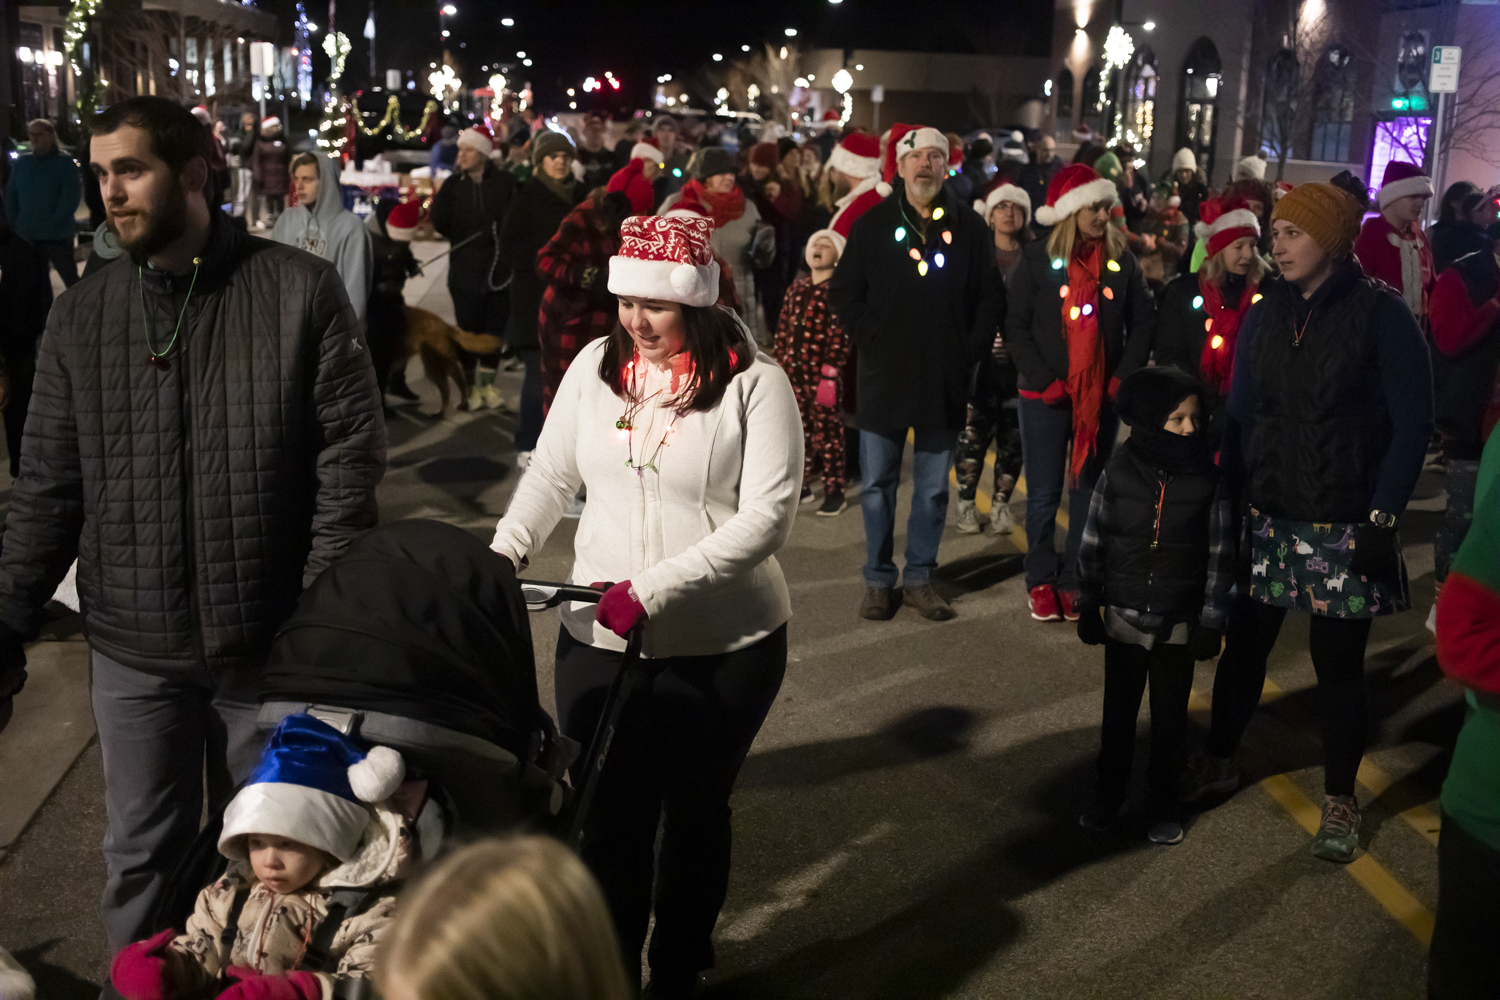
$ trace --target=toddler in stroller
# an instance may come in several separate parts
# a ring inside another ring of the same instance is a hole
[[[111,983],[126,1000],[177,1000],[217,996],[239,1000],[315,1000],[359,991],[333,987],[338,980],[363,978],[373,971],[378,943],[394,912],[396,886],[415,859],[418,827],[441,824],[431,801],[419,816],[407,816],[401,805],[423,806],[422,788],[401,790],[405,764],[397,752],[377,745],[367,754],[332,727],[308,715],[290,715],[277,726],[254,774],[226,808],[216,846],[230,861],[228,872],[201,891],[183,933],[168,929],[122,950],[111,965]]]

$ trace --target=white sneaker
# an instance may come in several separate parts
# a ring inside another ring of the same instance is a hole
[[[958,514],[955,526],[956,531],[965,534],[976,534],[980,532],[981,528],[976,502],[972,500],[958,499]]]
[[[482,389],[477,386],[472,386],[467,401],[467,410],[471,412],[476,412],[484,407],[484,394]]]
[[[992,535],[1001,536],[1011,534],[1015,527],[1015,521],[1008,505],[996,503],[991,509],[990,519],[987,528],[988,532]]]
[[[483,405],[489,409],[500,409],[505,407],[503,396],[499,390],[495,385],[491,384],[484,387],[482,394]]]

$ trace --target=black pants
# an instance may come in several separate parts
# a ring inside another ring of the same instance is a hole
[[[70,288],[81,278],[75,257],[73,242],[65,240],[41,240],[36,243],[43,249],[50,263],[58,272],[66,288]]]
[[[29,345],[19,345],[5,348],[3,355],[8,370],[9,390],[3,410],[6,442],[8,451],[10,474],[13,479],[18,476],[22,442],[32,392],[35,369],[36,345],[34,341]]]
[[[720,655],[660,659],[649,690],[636,693],[623,712],[587,821],[582,856],[600,883],[614,919],[627,969],[636,969],[645,940],[655,884],[655,925],[648,959],[654,974],[687,974],[713,966],[711,934],[727,893],[731,843],[730,794],[740,769],[780,687],[788,655],[785,625],[750,647]],[[558,638],[555,694],[565,733],[586,745],[604,708],[608,685],[619,667],[620,654],[579,643],[563,628]],[[658,824],[664,825],[658,865],[653,865]]]
[[[517,452],[528,452],[534,450],[543,427],[545,412],[543,405],[543,382],[540,351],[535,348],[521,348],[516,351],[524,366],[523,382],[519,405],[519,411],[513,446]]]
[[[378,291],[371,294],[366,313],[366,337],[379,388],[383,398],[389,382],[394,357],[398,346],[407,331],[404,299],[400,292],[384,293]]]
[[[1452,818],[1444,814],[1438,850],[1438,906],[1429,957],[1428,1000],[1492,1000],[1500,990],[1500,953],[1494,945],[1500,934],[1500,851],[1464,831]]]
[[[482,287],[456,287],[450,281],[449,290],[454,304],[455,325],[466,332],[503,337],[510,313],[510,297],[508,289],[493,293]],[[498,353],[490,355],[476,355],[459,348],[460,357],[472,383],[475,365],[481,362],[492,369],[498,362]]]
[[[1373,619],[1338,619],[1313,614],[1310,620],[1310,652],[1318,682],[1318,709],[1324,755],[1325,793],[1347,797],[1354,794],[1355,777],[1366,745],[1369,726],[1369,704],[1364,672],[1365,651]],[[1287,612],[1241,595],[1232,607],[1226,631],[1225,650],[1218,663],[1213,695],[1211,732],[1208,741],[1208,753],[1221,758],[1233,755],[1259,702],[1266,675],[1267,661]]]
[[[1178,796],[1177,781],[1183,766],[1183,744],[1194,665],[1189,646],[1160,644],[1150,649],[1108,638],[1105,643],[1105,687],[1100,751],[1096,763],[1100,797],[1123,803],[1132,770],[1139,709],[1149,679],[1150,694],[1151,745],[1148,772],[1148,810],[1153,817],[1163,818],[1175,814]]]

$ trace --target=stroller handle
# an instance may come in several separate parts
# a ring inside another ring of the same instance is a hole
[[[529,612],[538,612],[556,607],[563,603],[570,602],[597,604],[606,592],[600,589],[570,584],[539,581],[520,581],[521,590]]]

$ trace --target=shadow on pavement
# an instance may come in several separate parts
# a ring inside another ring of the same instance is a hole
[[[876,733],[785,748],[751,756],[743,767],[737,788],[810,786],[830,783],[857,773],[895,767],[965,749],[978,716],[968,709],[950,706],[936,706],[902,717]]]
[[[53,938],[27,949],[15,952],[14,956],[34,979],[38,1000],[96,1000],[100,995],[101,985],[82,978],[70,971],[45,961],[42,957],[63,939]]]

